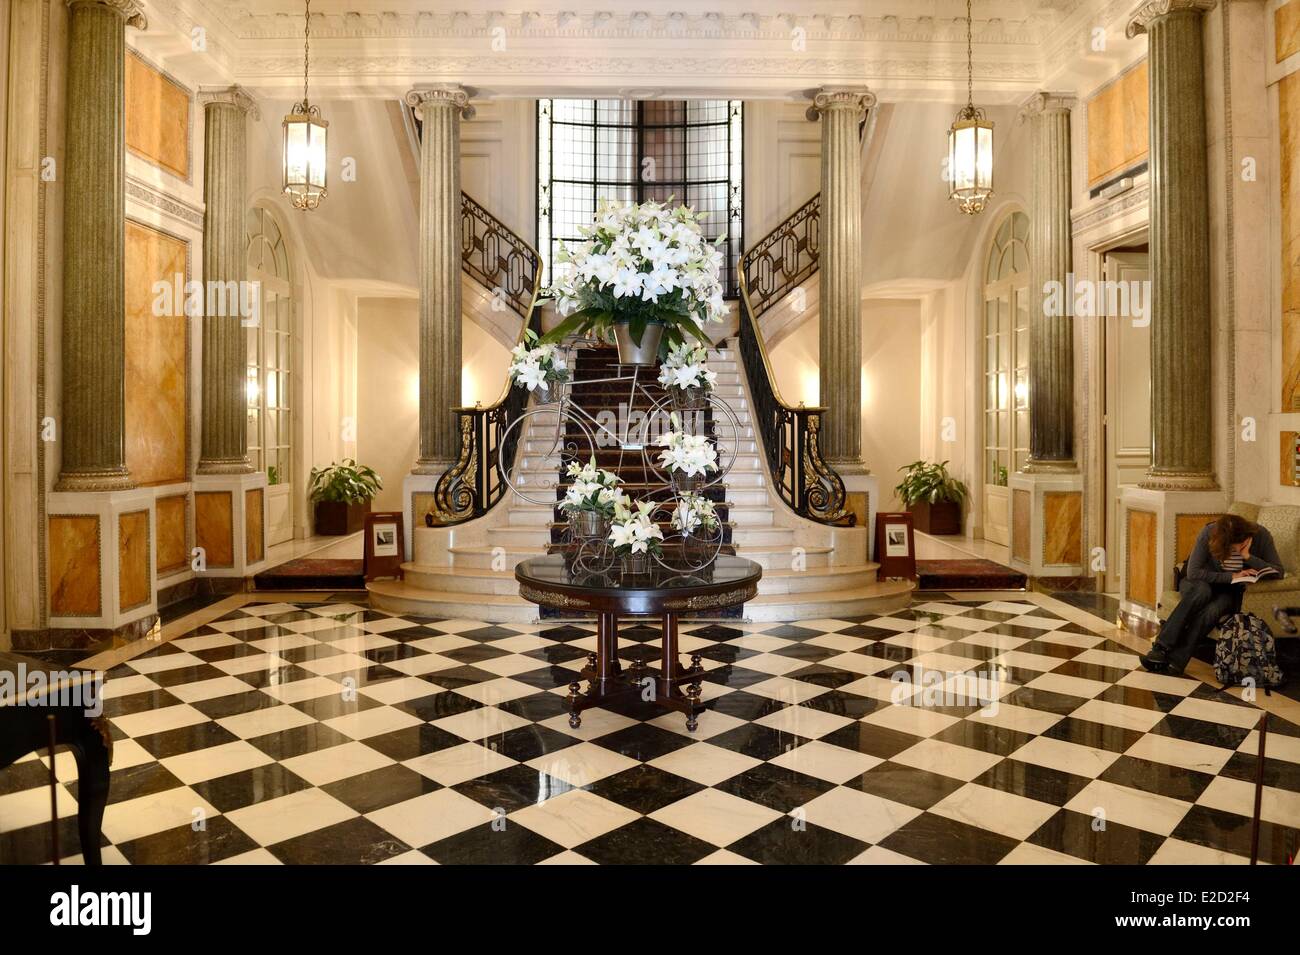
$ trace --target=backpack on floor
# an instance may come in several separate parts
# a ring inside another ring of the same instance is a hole
[[[1220,638],[1216,646],[1214,668],[1216,677],[1225,687],[1240,685],[1248,678],[1252,679],[1256,687],[1265,688],[1275,687],[1282,682],[1283,676],[1278,665],[1274,638],[1266,623],[1254,614],[1241,611],[1220,624]]]

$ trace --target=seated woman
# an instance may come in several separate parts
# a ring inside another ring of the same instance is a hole
[[[1226,514],[1200,531],[1187,561],[1185,574],[1179,587],[1180,601],[1161,628],[1151,650],[1139,660],[1148,671],[1181,675],[1196,646],[1224,617],[1239,612],[1246,585],[1254,581],[1260,571],[1267,570],[1283,573],[1283,568],[1270,533],[1265,529],[1237,515]]]

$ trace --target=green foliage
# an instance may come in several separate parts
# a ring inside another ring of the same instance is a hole
[[[639,346],[647,326],[654,324],[664,326],[664,331],[659,350],[659,357],[664,358],[673,347],[680,345],[691,336],[709,348],[712,344],[701,328],[700,320],[687,307],[681,291],[662,297],[658,303],[646,302],[632,296],[617,299],[610,292],[589,292],[591,304],[574,312],[539,339],[543,343],[558,343],[570,335],[591,335],[607,342],[613,342],[612,329],[615,324],[628,324],[632,342]]]
[[[310,475],[309,488],[309,499],[314,502],[321,501],[354,504],[364,503],[374,498],[382,488],[382,480],[371,467],[359,465],[352,459],[345,459],[341,464],[331,463],[330,467],[319,469],[313,468]]]
[[[267,478],[269,486],[274,486],[280,484],[279,468],[275,465],[270,465],[267,469]]]
[[[968,496],[967,488],[961,481],[951,476],[946,467],[948,461],[937,464],[918,461],[898,469],[905,472],[903,479],[893,490],[907,507],[923,501],[933,504],[947,502],[962,504]]]

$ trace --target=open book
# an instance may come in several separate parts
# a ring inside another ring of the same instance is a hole
[[[1239,582],[1244,583],[1251,583],[1270,578],[1283,576],[1281,572],[1271,567],[1267,567],[1262,569],[1248,568],[1244,568],[1238,572]]]

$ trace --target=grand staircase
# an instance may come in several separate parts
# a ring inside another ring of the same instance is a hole
[[[711,490],[726,525],[725,543],[764,568],[758,597],[743,606],[742,617],[758,621],[780,621],[883,613],[908,605],[913,585],[907,582],[877,580],[877,564],[866,561],[866,528],[830,527],[798,517],[771,491],[769,470],[752,420],[750,396],[733,338],[710,352],[709,364],[719,375],[715,394],[732,408],[739,424],[738,435],[728,426],[717,429],[721,454],[736,457],[723,485]],[[539,617],[536,606],[520,598],[512,569],[521,559],[541,555],[562,539],[563,527],[555,507],[527,502],[507,489],[501,504],[479,522],[450,528],[415,528],[413,560],[403,565],[404,580],[369,583],[372,602],[377,608],[413,614],[504,622],[531,622]],[[554,416],[540,413],[527,419],[516,455],[515,484],[523,488],[554,484],[562,463],[554,449]],[[614,397],[582,381],[618,374],[613,349],[582,349],[575,371],[572,400],[594,414]],[[639,454],[619,456],[618,447],[598,451],[598,463],[619,473],[634,499],[646,490]]]

